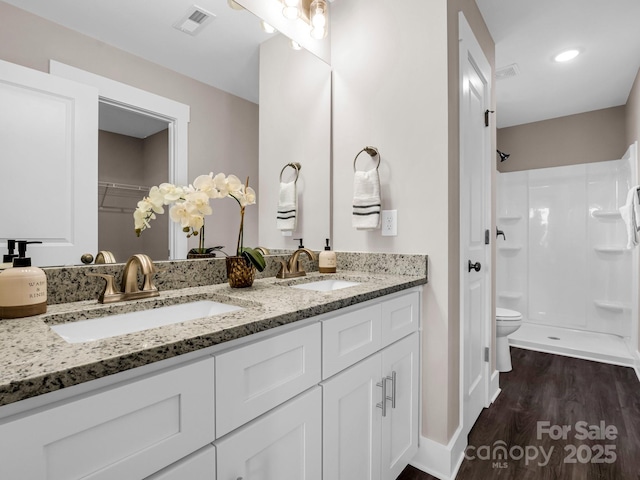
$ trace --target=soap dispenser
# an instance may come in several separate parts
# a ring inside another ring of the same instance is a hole
[[[319,273],[336,273],[336,267],[337,263],[336,256],[335,252],[331,251],[328,237],[326,240],[326,246],[324,247],[324,251],[320,252],[318,259],[319,264]]]
[[[47,282],[46,275],[43,270],[37,267],[31,266],[31,258],[26,256],[27,245],[31,243],[43,243],[34,241],[18,241],[18,257],[13,259],[13,268],[7,269],[0,272],[0,318],[6,319],[31,316],[45,313],[47,308]]]
[[[15,253],[14,255],[16,240],[12,239],[7,240],[7,245],[8,253],[3,255],[3,260],[0,266],[0,271],[9,268],[13,267],[13,258],[18,257]]]

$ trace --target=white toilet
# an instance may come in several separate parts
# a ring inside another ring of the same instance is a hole
[[[516,331],[522,324],[522,314],[516,311],[498,307],[496,311],[496,366],[498,371],[503,372],[507,372],[512,370],[512,366],[509,347],[508,336]]]

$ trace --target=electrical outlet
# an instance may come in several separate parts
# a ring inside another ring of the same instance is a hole
[[[397,236],[397,210],[383,210],[381,213],[381,232],[382,236]]]

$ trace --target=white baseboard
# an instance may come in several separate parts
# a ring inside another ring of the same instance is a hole
[[[488,397],[490,400],[490,405],[494,403],[501,391],[499,384],[499,371],[495,370],[492,375],[490,380],[489,387]]]
[[[640,380],[640,351],[636,350],[634,354],[634,369],[638,378],[639,382]]]
[[[459,426],[448,445],[444,445],[423,436],[420,437],[420,443],[417,454],[410,463],[412,466],[441,480],[454,480],[464,458],[464,452],[467,445],[467,437],[461,434],[462,429]]]

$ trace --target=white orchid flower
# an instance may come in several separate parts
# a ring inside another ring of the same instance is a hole
[[[209,203],[210,198],[206,192],[202,191],[195,191],[185,194],[185,201],[192,205],[199,214],[204,215],[211,215],[213,211]]]
[[[214,187],[215,193],[210,198],[223,198],[228,196],[229,192],[226,178],[224,173],[220,173],[215,176],[212,180]]]
[[[234,175],[229,175],[226,179],[226,183],[228,191],[228,194],[235,196],[237,194],[245,187],[240,180]]]
[[[243,184],[240,189],[236,192],[231,194],[238,202],[242,208],[248,205],[252,205],[256,203],[256,197],[255,192],[252,187],[247,187],[245,192],[245,187]]]
[[[198,231],[204,223],[204,219],[202,215],[200,215],[195,206],[191,202],[177,202],[170,208],[169,213],[171,220],[181,224],[182,229],[189,228]]]
[[[205,193],[208,197],[213,198],[217,193],[216,187],[213,180],[213,173],[209,173],[208,175],[201,175],[196,178],[193,183],[193,186],[195,190]]]
[[[164,199],[164,204],[167,205],[171,203],[175,202],[181,199],[184,193],[184,188],[167,183],[163,183],[159,185],[159,190],[162,195]]]
[[[146,210],[136,209],[134,212],[134,227],[136,231],[141,231],[147,228],[150,228],[149,220],[155,218],[155,215]]]

